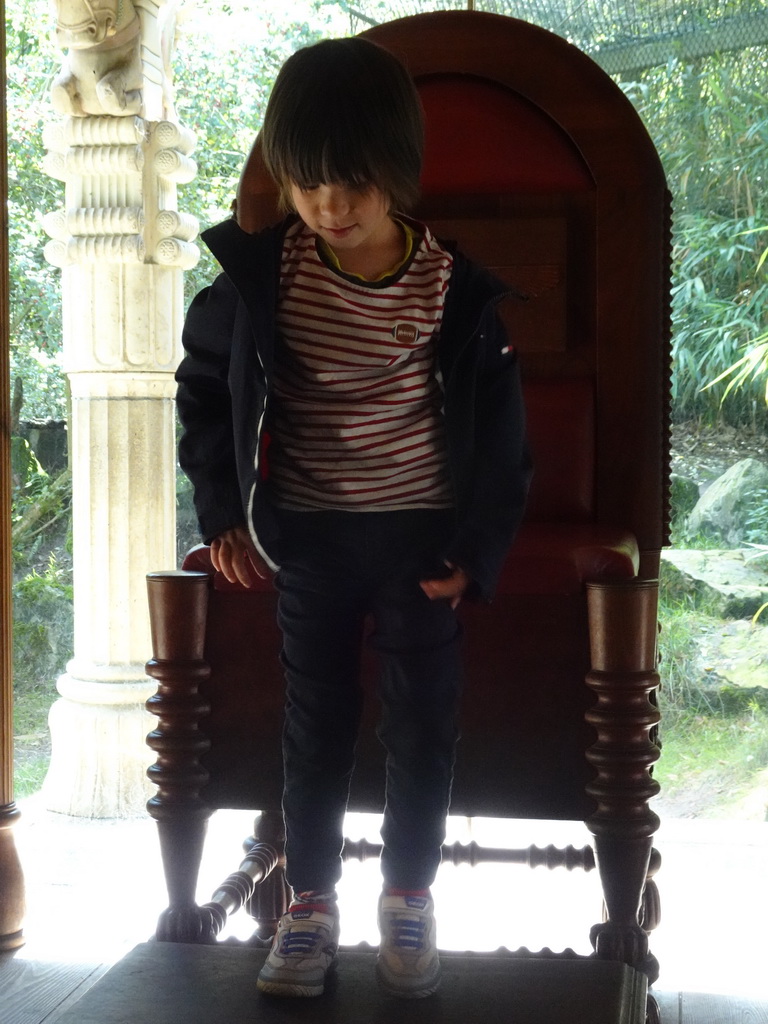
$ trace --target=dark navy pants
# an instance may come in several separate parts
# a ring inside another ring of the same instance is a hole
[[[457,712],[461,686],[460,627],[448,601],[430,601],[419,587],[419,580],[445,573],[442,555],[452,528],[453,512],[412,510],[397,512],[281,511],[281,565],[276,581],[279,594],[278,619],[283,635],[282,659],[286,680],[286,710],[283,740],[287,878],[295,891],[331,890],[341,875],[342,830],[361,712],[360,655],[365,616],[371,614],[374,628],[368,640],[379,656],[381,716],[378,734],[386,750],[386,804],[382,831],[384,884],[405,888],[425,888],[432,883],[438,866],[448,810],[457,736]]]

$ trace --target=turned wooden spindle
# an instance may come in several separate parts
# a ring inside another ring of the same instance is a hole
[[[559,848],[551,844],[543,848],[534,845],[524,848],[493,848],[481,846],[475,842],[464,844],[458,842],[451,844],[443,844],[441,852],[442,862],[457,865],[466,864],[472,866],[489,863],[519,864],[530,868],[543,867],[552,870],[563,868],[569,871],[576,869],[589,871],[595,868],[594,851],[588,846],[577,848],[571,845]],[[383,845],[363,839],[358,841],[345,840],[343,854],[344,860],[357,860],[361,862],[371,859],[379,859]]]
[[[285,831],[282,813],[276,810],[262,811],[254,823],[254,841],[273,850],[276,856],[276,866],[256,888],[247,903],[247,911],[257,924],[256,934],[263,939],[267,939],[275,934],[279,920],[286,911],[292,897],[292,893],[285,877]]]
[[[199,693],[199,686],[210,674],[203,657],[209,582],[208,574],[170,571],[147,574],[147,580],[154,655],[145,668],[149,676],[158,681],[158,693],[147,701],[147,709],[158,717],[158,725],[146,738],[158,761],[148,769],[148,774],[159,790],[146,807],[157,823],[170,904],[158,923],[157,938],[166,941],[210,942],[216,938],[210,912],[195,904],[196,887],[208,819],[212,811],[200,795],[208,776],[199,759],[211,745],[198,726],[210,709]]]
[[[654,981],[658,975],[658,964],[648,950],[648,937],[638,918],[649,869],[653,837],[660,821],[648,803],[660,788],[650,773],[660,751],[650,737],[661,716],[650,698],[659,683],[656,664],[658,580],[634,580],[587,584],[591,658],[592,667],[585,680],[598,699],[586,716],[597,732],[597,740],[586,753],[597,774],[587,790],[598,806],[586,822],[595,839],[595,855],[604,890],[607,920],[593,927],[591,937],[597,955],[603,959],[621,960],[643,971]]]
[[[210,901],[203,906],[202,910],[210,914],[213,933],[217,936],[221,933],[229,917],[248,904],[257,888],[268,879],[278,863],[278,854],[273,846],[252,840],[249,844],[246,854],[237,871],[230,874],[214,893]]]

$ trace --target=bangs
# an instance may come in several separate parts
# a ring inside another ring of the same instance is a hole
[[[294,183],[302,189],[324,184],[341,184],[362,191],[373,186],[379,187],[383,191],[389,191],[388,175],[385,170],[386,165],[376,158],[367,142],[351,134],[336,131],[329,135],[316,121],[304,131],[298,130],[287,139],[279,160],[281,166],[277,168],[281,180]]]

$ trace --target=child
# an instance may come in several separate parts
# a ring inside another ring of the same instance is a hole
[[[246,585],[275,572],[287,694],[283,742],[287,877],[295,895],[257,981],[262,992],[296,996],[318,995],[335,960],[339,931],[335,886],[341,873],[342,830],[360,715],[359,654],[365,616],[373,617],[372,644],[380,660],[381,739],[387,753],[377,976],[385,990],[404,997],[426,997],[438,988],[440,970],[430,889],[439,863],[452,780],[461,676],[456,608],[463,597],[490,598],[505,554],[522,514],[529,473],[517,361],[494,311],[506,289],[493,277],[437,241],[426,227],[404,215],[417,199],[424,132],[418,95],[408,74],[392,55],[365,39],[324,40],[296,53],[284,64],[271,94],[261,135],[262,155],[291,214],[278,226],[248,236],[231,219],[203,235],[225,271],[192,302],[185,329],[186,356],[179,369],[180,462],[194,485],[197,513],[216,569]]]

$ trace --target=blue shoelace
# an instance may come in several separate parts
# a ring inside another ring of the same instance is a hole
[[[423,949],[426,926],[426,922],[420,919],[406,919],[398,918],[392,923],[393,943],[396,947],[416,951]]]
[[[321,932],[312,931],[310,932],[291,929],[282,938],[279,950],[279,955],[285,956],[298,955],[306,955],[312,952],[314,946],[324,941],[324,937]]]

